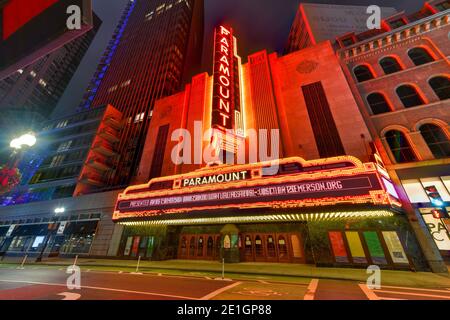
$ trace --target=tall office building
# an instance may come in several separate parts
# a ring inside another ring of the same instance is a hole
[[[0,111],[2,115],[0,119],[1,139],[0,143],[7,145],[12,138],[19,133],[35,129],[39,129],[41,123],[47,119],[55,108],[57,104],[77,69],[101,25],[101,20],[94,14],[94,28],[89,31],[84,35],[66,44],[59,49],[48,54],[25,68],[19,70],[8,77],[0,81]]]
[[[290,53],[310,46],[326,40],[335,41],[337,37],[349,32],[354,32],[359,33],[367,31],[367,20],[370,16],[367,13],[367,6],[332,5],[327,4],[301,3],[299,7],[289,35],[288,41],[285,49],[285,53]],[[391,16],[397,12],[395,8],[387,7],[382,7],[381,10],[382,17]]]
[[[102,183],[105,187],[127,185],[134,175],[141,156],[155,101],[179,91],[200,65],[203,39],[204,9],[204,0],[159,0],[143,1],[131,1],[127,6],[115,33],[102,59],[80,107],[83,110],[109,104],[121,111],[124,119],[118,149],[118,157],[114,159],[114,169],[102,175],[100,181],[95,181],[96,185]]]

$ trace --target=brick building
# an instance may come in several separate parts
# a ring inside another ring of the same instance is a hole
[[[350,33],[336,39],[340,48],[337,53],[341,60],[345,72],[375,143],[390,174],[396,183],[403,186],[400,191],[402,199],[410,211],[413,225],[419,225],[424,229],[430,228],[435,241],[443,256],[449,257],[450,250],[450,236],[445,227],[446,220],[433,218],[431,211],[437,208],[427,193],[436,188],[443,204],[439,207],[448,207],[450,199],[450,132],[449,128],[450,114],[450,61],[449,22],[450,6],[449,1],[426,1],[422,10],[414,14],[408,15],[403,12],[383,20],[382,29],[369,31],[361,34]]]

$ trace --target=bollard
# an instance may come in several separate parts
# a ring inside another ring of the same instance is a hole
[[[76,266],[77,265],[78,255],[76,255],[73,266]]]
[[[225,278],[225,259],[222,259],[222,280],[226,279]]]
[[[23,270],[24,270],[24,266],[26,261],[28,257],[28,255],[25,255],[20,267],[18,267],[18,269]]]
[[[139,256],[138,259],[136,270],[136,273],[139,273],[139,268],[140,264],[141,256]]]

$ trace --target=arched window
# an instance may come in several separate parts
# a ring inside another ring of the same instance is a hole
[[[400,65],[396,59],[392,57],[386,57],[380,60],[380,65],[386,74],[391,74],[402,70],[401,66]]]
[[[386,133],[385,137],[395,159],[397,163],[401,163],[410,162],[416,161],[417,159],[408,141],[403,133],[399,131],[395,130],[391,130]]]
[[[435,158],[443,158],[450,157],[450,142],[448,138],[444,132],[439,126],[432,124],[424,124],[419,129],[424,139],[429,147]]]
[[[403,85],[396,89],[397,94],[405,107],[406,108],[414,107],[425,103],[414,87],[409,85]]]
[[[429,80],[429,83],[432,88],[440,100],[445,100],[450,98],[450,80],[446,77],[442,76],[438,76],[433,78]]]
[[[367,66],[361,65],[359,66],[357,66],[354,70],[354,74],[358,82],[362,82],[374,79],[374,76],[372,72]]]
[[[378,93],[371,93],[367,98],[367,100],[372,111],[374,115],[390,112],[391,111],[390,107],[385,98],[382,94]]]
[[[408,53],[408,55],[412,61],[416,66],[418,66],[429,63],[434,61],[433,57],[428,53],[428,51],[423,48],[419,47],[411,49]]]

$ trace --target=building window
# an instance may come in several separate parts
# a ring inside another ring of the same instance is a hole
[[[423,48],[419,47],[411,49],[408,53],[408,55],[412,61],[416,66],[418,66],[429,63],[435,61],[432,57],[428,52],[428,51]]]
[[[369,68],[369,67],[361,65],[362,66],[357,66],[354,70],[354,74],[358,82],[362,82],[374,79],[374,76],[372,72]]]
[[[406,137],[402,132],[395,130],[390,130],[385,135],[386,140],[397,163],[403,163],[416,161],[417,159]]]
[[[415,107],[416,106],[424,104],[423,100],[414,87],[410,85],[404,85],[399,87],[396,91],[405,108]]]
[[[321,82],[318,82],[302,87],[302,89],[315,138],[318,151],[321,158],[333,157],[346,154],[335,122],[323,87]]]
[[[450,9],[450,1],[446,0],[448,1],[443,1],[443,2],[436,5],[435,5],[438,10],[443,11]]]
[[[373,114],[375,115],[390,112],[391,110],[390,106],[389,105],[384,96],[380,93],[371,93],[367,98],[367,100],[371,109]]]
[[[448,138],[444,132],[439,126],[432,124],[424,124],[419,129],[423,137],[435,158],[443,158],[450,157],[450,142]]]
[[[399,19],[389,22],[390,26],[391,24],[392,29],[396,29],[401,27],[407,24],[406,23],[403,19]]]
[[[438,76],[433,78],[429,80],[429,83],[432,88],[440,100],[445,100],[450,98],[450,80],[446,77],[442,76]]]
[[[380,60],[380,65],[384,71],[386,75],[390,74],[395,73],[402,70],[401,66],[400,65],[396,59],[392,57],[387,57]]]
[[[346,47],[353,45],[355,42],[353,38],[351,37],[349,37],[342,40],[342,42],[343,46]]]

